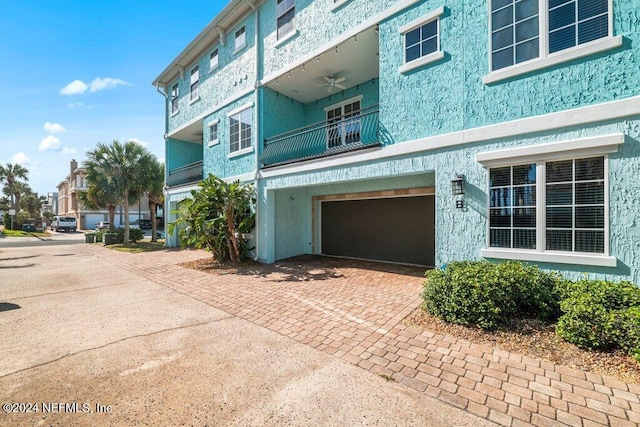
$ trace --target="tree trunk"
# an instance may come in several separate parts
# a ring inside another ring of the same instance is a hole
[[[151,242],[157,242],[157,238],[156,233],[157,233],[156,220],[156,203],[149,198],[149,206],[151,222]]]
[[[229,240],[231,243],[230,252],[231,260],[235,262],[239,260],[239,251],[234,221],[234,210],[232,206],[226,206],[226,215],[227,225],[229,233]]]
[[[116,206],[112,205],[108,205],[109,226],[109,230],[114,230],[115,226],[115,222]]]
[[[128,247],[129,245],[129,237],[130,233],[129,226],[129,205],[128,201],[129,195],[129,190],[125,187],[124,194],[124,214],[125,218],[124,229],[124,235],[123,246]]]

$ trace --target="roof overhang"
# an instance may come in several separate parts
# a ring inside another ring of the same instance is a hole
[[[208,49],[212,47],[227,35],[228,31],[232,30],[235,24],[252,11],[262,1],[240,0],[231,0],[214,18],[165,69],[153,82],[153,86],[167,87],[180,73],[180,68],[184,69],[196,60]]]

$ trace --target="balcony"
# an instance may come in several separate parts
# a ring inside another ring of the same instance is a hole
[[[170,170],[169,171],[166,183],[169,187],[201,182],[203,173],[203,161],[199,161],[181,167]]]
[[[376,105],[365,109],[332,118],[332,119],[294,130],[266,139],[261,157],[261,161],[265,168],[277,166],[359,150],[380,145],[380,131],[378,105]]]

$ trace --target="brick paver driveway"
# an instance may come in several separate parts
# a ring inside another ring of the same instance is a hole
[[[403,325],[402,320],[420,304],[419,294],[423,277],[422,269],[383,264],[308,256],[282,261],[273,266],[258,266],[234,272],[220,271],[212,274],[176,266],[176,262],[207,256],[198,251],[150,253],[133,256],[93,247],[113,263],[137,271],[145,269],[145,277],[216,307],[351,363],[500,424],[508,426],[529,425],[564,425],[578,426],[599,425],[625,426],[640,424],[640,386],[542,361]]]

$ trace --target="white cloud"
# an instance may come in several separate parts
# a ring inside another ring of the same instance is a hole
[[[158,161],[163,164],[165,163],[165,158],[158,158]]]
[[[68,103],[67,106],[68,108],[72,108],[81,107],[84,105],[82,102],[75,102],[71,103]]]
[[[75,80],[68,84],[60,90],[60,94],[64,95],[68,95],[83,94],[88,88],[87,84],[80,80]]]
[[[94,93],[103,90],[107,89],[111,89],[121,85],[130,86],[131,84],[123,80],[119,79],[109,78],[111,77],[103,78],[98,77],[93,80],[90,84],[90,91]]]
[[[64,147],[62,150],[62,154],[65,155],[69,154],[73,154],[77,153],[77,150],[75,148],[69,147]]]
[[[127,140],[130,141],[142,146],[143,147],[148,147],[149,143],[145,141],[142,141],[137,138],[132,138]]]
[[[42,140],[38,146],[39,151],[58,150],[60,147],[60,140],[56,137],[52,135],[48,136]]]
[[[44,129],[49,132],[52,133],[61,133],[66,131],[66,129],[61,125],[57,123],[53,123],[47,122],[44,125]]]
[[[80,80],[75,80],[64,87],[60,90],[60,94],[65,95],[70,95],[83,94],[88,90],[93,93],[108,89],[112,89],[118,86],[130,86],[131,84],[121,79],[108,77],[104,78],[97,77],[89,84],[86,83]],[[68,104],[68,106],[76,106],[76,104]]]
[[[15,164],[19,164],[31,170],[37,170],[37,164],[31,161],[28,157],[24,152],[18,152],[11,157],[11,163]]]

